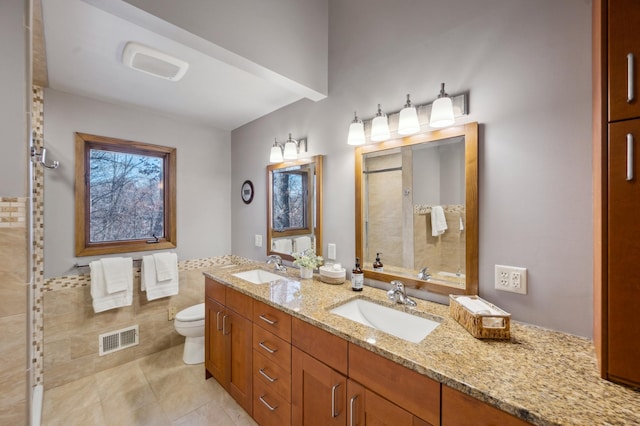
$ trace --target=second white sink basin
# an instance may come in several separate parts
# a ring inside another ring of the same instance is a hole
[[[330,310],[330,312],[371,327],[389,334],[414,343],[420,342],[440,324],[439,322],[408,313],[365,300],[361,299],[356,299],[351,301]]]
[[[233,276],[255,284],[262,284],[271,282],[287,278],[261,269],[252,270],[231,274]]]

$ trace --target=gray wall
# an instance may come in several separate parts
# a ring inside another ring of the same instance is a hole
[[[265,169],[273,137],[284,139],[289,131],[296,137],[308,136],[310,154],[325,154],[324,205],[324,244],[336,243],[339,262],[352,266],[354,254],[354,150],[346,144],[347,131],[355,109],[363,119],[374,116],[377,102],[389,111],[401,109],[407,92],[417,105],[435,99],[441,82],[446,82],[449,94],[470,90],[470,115],[461,120],[480,122],[479,182],[480,216],[480,295],[512,313],[514,319],[589,337],[592,333],[592,271],[591,98],[591,3],[583,0],[444,0],[427,2],[416,0],[329,0],[329,97],[321,102],[301,101],[232,131],[232,252],[256,259],[265,259],[265,248],[253,247],[253,234],[266,235]],[[528,267],[529,294],[525,296],[494,291],[494,264]],[[257,192],[252,205],[243,205],[238,194],[243,180],[252,179]]]
[[[86,264],[91,258],[74,258],[74,132],[80,132],[162,145],[177,148],[177,252],[180,260],[194,259],[227,254],[231,251],[230,214],[230,132],[219,130],[140,110],[102,102],[53,90],[45,90],[44,134],[51,158],[61,162],[59,169],[45,171],[45,276],[49,278],[78,272],[70,268],[75,262]],[[146,253],[142,252],[132,254],[136,259]]]
[[[2,61],[0,68],[0,146],[2,155],[0,155],[0,196],[18,196],[22,197],[27,195],[27,130],[28,106],[25,100],[30,98],[28,81],[26,52],[27,44],[25,21],[25,1],[0,1],[0,37],[3,41],[0,45],[0,57]]]

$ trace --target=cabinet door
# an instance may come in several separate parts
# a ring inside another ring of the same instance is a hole
[[[346,385],[346,378],[342,375],[316,359],[294,347],[292,351],[292,424],[310,426],[346,425]]]
[[[229,381],[228,390],[231,395],[247,413],[252,414],[252,358],[253,354],[252,347],[252,322],[233,311],[227,309],[227,313],[224,323],[224,332],[228,340],[229,372]]]
[[[640,369],[637,362],[640,358],[640,328],[637,324],[637,316],[640,311],[640,279],[638,275],[638,261],[640,257],[640,225],[638,221],[640,214],[640,119],[624,122],[611,124],[609,128],[608,218],[608,372],[611,378],[640,386]],[[633,158],[633,178],[628,181],[628,157],[631,153]],[[632,137],[633,153],[628,150],[628,134]]]
[[[226,352],[225,337],[223,334],[223,318],[226,313],[223,306],[209,297],[205,297],[205,365],[206,371],[216,379],[224,388],[228,382],[228,370],[226,367]]]
[[[387,400],[383,398],[354,381],[348,379],[347,390],[347,398],[348,404],[347,408],[348,426],[414,426],[414,416],[408,412]]]
[[[640,26],[640,3],[636,0],[610,0],[608,25],[609,41],[609,121],[640,117],[640,35],[637,30]],[[629,90],[633,96],[629,100]]]
[[[510,414],[488,405],[483,402],[449,387],[443,384],[442,389],[442,413],[441,426],[522,426],[530,424]]]

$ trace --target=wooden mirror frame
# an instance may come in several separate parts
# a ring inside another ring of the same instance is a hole
[[[359,146],[355,151],[355,164],[356,256],[363,260],[364,216],[363,177],[363,154],[442,140],[462,136],[465,140],[465,195],[466,223],[465,272],[466,276],[465,289],[459,289],[422,280],[404,275],[400,275],[387,272],[378,272],[368,269],[363,269],[366,278],[384,282],[399,280],[405,283],[406,287],[426,290],[441,294],[471,294],[476,295],[478,290],[478,186],[478,122],[418,134],[403,138],[395,139],[375,144]]]
[[[293,261],[294,259],[292,255],[276,252],[271,249],[273,236],[274,231],[272,227],[272,199],[273,171],[299,165],[314,164],[315,172],[315,196],[314,200],[315,216],[315,227],[312,220],[310,226],[315,238],[315,249],[318,256],[322,256],[322,188],[323,174],[322,169],[323,159],[323,155],[317,155],[310,158],[289,161],[282,163],[267,165],[267,255],[276,254],[287,260]],[[282,237],[294,235],[297,233],[289,231],[277,234]]]

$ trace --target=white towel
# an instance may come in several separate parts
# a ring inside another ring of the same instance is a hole
[[[118,257],[114,257],[112,258],[104,258],[100,260],[103,270],[107,293],[111,294],[126,290],[129,284],[128,281],[130,275],[132,275],[132,258]]]
[[[115,292],[111,294],[107,293],[106,281],[104,276],[103,263],[99,260],[90,262],[90,291],[93,301],[93,308],[96,313],[115,308],[132,305],[133,287],[133,272],[131,266],[129,269],[129,275],[127,278],[128,283],[126,290]]]
[[[301,237],[295,238],[294,242],[295,248],[295,252],[299,253],[303,253],[304,251],[309,249],[312,248],[311,245],[311,238],[308,236],[305,236]]]
[[[433,206],[431,210],[431,216],[432,236],[438,236],[443,234],[447,228],[446,218],[445,217],[443,208],[440,206]]]
[[[157,278],[157,282],[162,282],[175,279],[178,273],[177,266],[177,254],[170,252],[166,252],[162,253],[157,253],[152,255],[154,259]]]
[[[141,290],[146,291],[147,299],[149,301],[178,294],[179,290],[179,280],[177,270],[174,279],[172,279],[159,282],[157,278],[158,276],[156,266],[156,262],[153,255],[143,256],[141,264]]]
[[[281,253],[285,253],[288,254],[292,253],[292,240],[288,238],[284,238],[286,239],[280,239],[274,240],[274,251]]]

